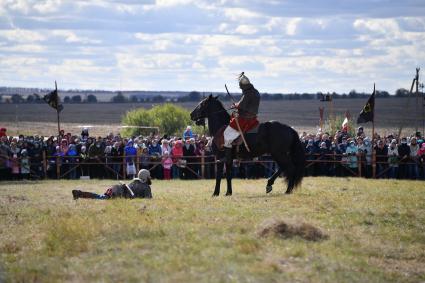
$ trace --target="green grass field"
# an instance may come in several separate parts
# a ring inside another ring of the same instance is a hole
[[[305,178],[301,188],[292,195],[283,195],[283,181],[277,181],[270,196],[265,194],[265,180],[234,180],[234,196],[211,198],[214,181],[155,181],[152,186],[154,200],[72,200],[71,190],[77,187],[100,193],[115,181],[96,181],[0,182],[0,282],[94,282],[282,282],[286,281],[321,282],[423,282],[425,278],[425,182],[347,178]],[[261,235],[261,231],[272,221],[283,221],[291,225],[305,223],[320,229],[327,237],[315,241],[307,240],[301,236],[284,237],[280,234]]]

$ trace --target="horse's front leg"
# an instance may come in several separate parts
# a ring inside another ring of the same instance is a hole
[[[272,187],[277,177],[278,178],[282,172],[282,169],[279,167],[278,169],[268,180],[266,188],[266,193],[270,193],[271,192],[273,187]]]
[[[214,192],[212,196],[215,197],[215,196],[219,196],[220,192],[220,188],[221,180],[223,174],[223,170],[224,164],[223,162],[218,162],[217,166],[216,179],[216,183]]]
[[[231,196],[232,194],[232,167],[233,163],[231,159],[230,158],[230,162],[228,161],[226,161],[226,171],[227,189],[226,196]]]

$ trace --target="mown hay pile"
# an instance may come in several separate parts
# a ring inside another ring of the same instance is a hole
[[[328,238],[328,236],[318,228],[317,228],[310,224],[301,222],[296,223],[294,222],[287,222],[280,220],[272,219],[274,220],[268,220],[263,223],[258,233],[260,237],[275,236],[280,237],[286,239],[286,238],[299,237],[309,241],[318,241],[323,240]]]

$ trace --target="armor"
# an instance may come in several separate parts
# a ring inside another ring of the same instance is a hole
[[[236,105],[236,107],[238,110],[239,117],[247,119],[256,118],[256,117],[258,113],[260,101],[260,96],[259,91],[255,89],[253,85],[249,83],[250,84],[247,84],[241,85],[242,92],[243,94],[240,100]]]
[[[73,190],[72,193],[74,199],[83,198],[101,199],[122,198],[152,198],[151,188],[150,187],[151,181],[150,176],[150,172],[145,169],[141,169],[138,174],[138,178],[133,179],[133,181],[128,185],[123,184],[123,183],[115,185],[107,189],[105,193],[101,195],[89,192],[86,192],[78,190]]]
[[[242,132],[246,132],[256,127],[259,123],[257,119],[258,109],[259,111],[260,95],[259,93],[250,82],[248,78],[242,73],[239,77],[239,85],[242,90],[242,96],[239,102],[235,103],[234,108],[237,109],[237,117],[234,115],[232,115],[229,125],[224,132],[224,146],[231,149],[231,143],[240,135],[236,120],[237,119]]]

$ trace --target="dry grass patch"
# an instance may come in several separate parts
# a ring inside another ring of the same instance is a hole
[[[71,190],[77,187],[99,193],[116,181],[106,180],[27,182],[0,182],[0,282],[421,282],[425,280],[425,205],[424,182],[376,180],[349,178],[306,178],[301,188],[292,195],[285,195],[281,180],[270,195],[265,194],[265,180],[234,180],[234,196],[211,198],[215,180],[187,181],[154,181],[152,187],[154,198],[150,200],[72,200]]]
[[[302,222],[288,221],[273,219],[271,220],[267,220],[260,226],[262,226],[258,233],[260,237],[275,236],[280,237],[285,239],[288,238],[299,237],[305,240],[310,241],[318,241],[330,238],[322,230],[310,224]]]

